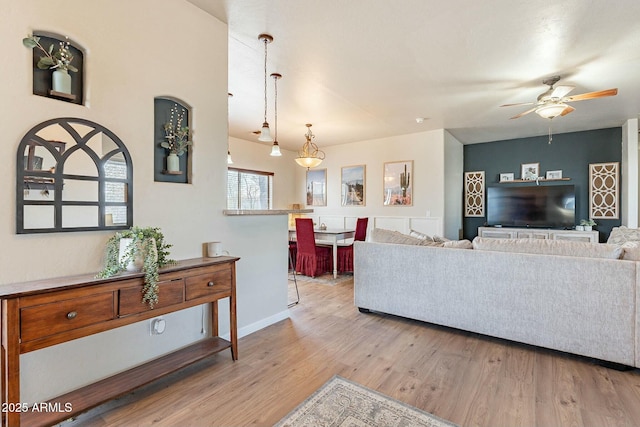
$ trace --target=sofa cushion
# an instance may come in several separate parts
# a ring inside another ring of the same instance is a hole
[[[557,240],[537,239],[499,239],[476,237],[473,241],[473,248],[479,250],[524,253],[554,255],[611,259],[620,259],[623,254],[623,248],[617,245],[601,244],[586,242]]]
[[[607,241],[608,244],[622,244],[626,242],[633,241],[640,241],[640,229],[634,228],[628,228],[624,226],[614,227],[611,232]]]

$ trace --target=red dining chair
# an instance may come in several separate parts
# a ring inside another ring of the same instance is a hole
[[[338,246],[337,259],[338,266],[337,267],[338,272],[353,272],[353,244],[349,245],[343,246]],[[368,218],[358,218],[357,220],[356,229],[354,237],[354,241],[363,241],[366,239],[366,235],[368,223]]]
[[[316,245],[313,227],[313,220],[310,218],[296,218],[296,237],[297,245],[296,264],[295,268],[298,273],[308,276],[313,277],[333,270],[332,259],[332,249],[329,247]]]

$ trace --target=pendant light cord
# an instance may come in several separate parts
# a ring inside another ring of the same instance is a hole
[[[265,50],[264,59],[264,121],[266,124],[267,120],[267,49],[268,39],[264,37],[264,46]]]
[[[275,92],[274,96],[275,102],[274,114],[274,118],[275,134],[274,141],[278,142],[278,137],[277,106],[278,108],[277,100],[278,94],[277,87],[278,75],[274,76],[274,84]]]

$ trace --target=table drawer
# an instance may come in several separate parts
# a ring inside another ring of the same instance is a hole
[[[21,329],[21,338],[24,342],[102,322],[114,319],[114,309],[113,292],[105,292],[99,294],[65,300],[20,309]]]
[[[189,300],[216,294],[226,294],[230,296],[232,276],[230,267],[215,271],[186,278],[186,299]]]
[[[119,290],[118,305],[118,312],[119,316],[126,316],[151,310],[148,304],[142,302],[142,290],[143,286],[141,283],[139,286],[124,288]],[[154,309],[165,307],[184,302],[185,286],[184,278],[174,280],[158,282],[158,303],[154,305]]]

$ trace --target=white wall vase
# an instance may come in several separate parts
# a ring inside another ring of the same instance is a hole
[[[141,271],[144,265],[144,256],[142,248],[142,242],[138,241],[136,243],[138,246],[134,259],[130,260],[126,266],[126,271],[134,272]],[[121,238],[119,246],[119,260],[121,264],[125,259],[129,250],[130,245],[132,245],[134,240],[133,238]],[[155,239],[151,238],[152,244],[150,245],[152,254],[151,254],[157,261],[157,249]]]
[[[62,69],[54,69],[52,76],[52,90],[56,92],[71,94],[71,77],[68,72],[68,70]]]
[[[177,154],[176,153],[172,153],[167,156],[167,171],[171,173],[175,173],[180,171],[179,164],[179,158]]]

